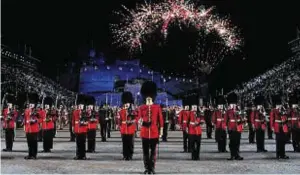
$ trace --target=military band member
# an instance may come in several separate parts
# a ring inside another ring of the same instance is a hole
[[[86,118],[86,114],[84,110],[84,106],[83,104],[79,104],[79,108],[74,112],[73,121],[73,130],[75,134],[76,138],[76,157],[73,158],[76,160],[86,160],[86,141],[87,127],[88,123]]]
[[[181,110],[179,114],[178,121],[179,124],[182,130],[183,134],[183,145],[184,151],[182,152],[190,152],[190,148],[188,138],[188,128],[187,130],[188,123],[187,125],[188,119],[190,114],[189,107],[187,104],[184,108],[184,110]]]
[[[33,102],[29,104],[29,108],[26,109],[24,113],[24,124],[26,135],[28,147],[28,156],[25,156],[25,159],[36,159],[37,157],[38,145],[38,141],[39,123],[38,114],[35,108],[34,107],[34,102]]]
[[[3,110],[3,118],[0,119],[3,121],[3,128],[5,131],[5,137],[6,149],[3,149],[3,151],[12,151],[14,138],[14,133],[16,117],[17,117],[14,109],[13,108],[13,104],[11,102],[13,101],[8,101],[7,106],[8,107]]]
[[[255,112],[255,108],[252,103],[248,103],[247,106],[246,110],[247,120],[249,132],[249,137],[248,135],[249,142],[250,144],[254,144],[255,143],[254,139],[255,141],[255,130],[252,123],[251,119],[251,115],[254,110]]]
[[[158,105],[153,103],[157,94],[157,87],[155,83],[151,81],[146,81],[148,82],[144,82],[141,88],[141,94],[145,102],[145,104],[141,105],[139,109],[139,113],[138,116],[142,121],[142,125],[140,135],[142,139],[143,154],[144,164],[145,169],[144,174],[155,174],[156,149],[159,141],[159,137],[161,137],[163,132],[163,127],[164,123],[162,113],[161,107]]]
[[[277,106],[271,111],[270,116],[270,123],[273,129],[276,136],[276,158],[279,159],[289,159],[289,158],[285,153],[285,146],[287,138],[288,128],[288,120],[286,111],[282,106],[282,104],[281,99],[279,95],[274,95],[272,101],[273,99],[273,103]]]
[[[137,118],[137,114],[135,110],[133,108],[133,103],[134,101],[131,92],[126,91],[122,94],[121,99],[123,106],[123,107],[119,113],[120,117],[120,130],[122,138],[123,148],[123,160],[132,160],[133,152],[134,136],[136,129]]]
[[[201,125],[204,124],[205,120],[204,119],[204,113],[198,112],[197,107],[197,105],[193,105],[191,110],[189,119],[188,120],[188,131],[190,143],[191,152],[192,160],[199,160],[200,158],[200,152],[201,140],[202,130]]]
[[[298,105],[299,101],[299,100],[296,94],[292,94],[289,99],[289,102],[291,106],[291,108],[289,111],[289,122],[291,130],[292,136],[292,141],[294,152],[300,152],[300,110]]]
[[[100,130],[102,141],[102,142],[106,142],[106,138],[108,134],[109,130],[108,125],[109,127],[109,111],[107,105],[103,104],[99,112],[100,120]]]
[[[227,125],[225,119],[226,110],[225,109],[225,100],[223,96],[219,96],[217,99],[217,109],[213,114],[213,120],[212,120],[215,126],[216,138],[218,146],[218,151],[221,152],[227,152],[226,147],[227,143],[227,131],[226,133]]]
[[[229,137],[229,141],[230,139],[229,145],[231,156],[228,160],[243,160],[243,156],[242,158],[239,154],[239,145],[241,137],[242,129],[243,131],[243,126],[242,119],[237,108],[237,95],[234,93],[232,93],[228,95],[227,103],[228,101],[229,105],[229,109],[226,112],[225,120],[227,124],[228,131]]]
[[[95,153],[96,137],[96,131],[98,123],[98,113],[96,111],[98,108],[97,109],[95,105],[95,110],[93,105],[89,105],[87,110],[88,124],[87,136],[88,142],[88,147],[87,152]]]
[[[204,114],[205,112],[204,118],[205,116],[206,130],[207,138],[210,139],[212,139],[212,135],[213,127],[212,122],[213,106],[209,105],[210,106],[206,109],[204,109]]]
[[[266,113],[267,127],[267,131],[268,139],[274,140],[272,139],[274,139],[273,137],[273,133],[272,128],[270,122],[270,115],[272,108],[272,106],[271,105],[267,103],[265,106],[266,107],[265,110],[266,108]]]
[[[36,109],[38,114],[39,126],[38,141],[38,142],[42,142],[43,140],[43,136],[42,123],[42,119],[41,114],[45,112],[44,111],[42,106],[39,102],[36,106]]]
[[[164,127],[162,128],[164,128],[162,137],[162,141],[167,142],[168,132],[169,124],[170,116],[170,112],[168,107],[166,105],[165,109],[164,107],[162,112],[163,116],[164,122]]]
[[[257,152],[267,152],[267,150],[265,148],[265,132],[267,123],[266,122],[266,115],[265,111],[263,107],[264,98],[263,96],[259,96],[255,98],[256,110],[253,110],[251,114],[251,118],[252,128],[254,128],[256,134],[256,138]]]
[[[57,132],[57,121],[59,116],[58,111],[54,105],[52,105],[51,110],[52,120],[53,118],[54,122],[53,136],[55,139]]]
[[[75,105],[71,107],[68,113],[69,119],[68,118],[69,124],[70,139],[71,142],[74,142],[75,140],[75,135],[72,129],[72,121],[73,121],[72,119],[74,115],[73,114],[76,110],[77,109],[77,105]]]
[[[42,124],[43,138],[43,152],[51,152],[51,150],[53,147],[53,135],[54,125],[54,121],[51,114],[50,107],[51,102],[52,104],[52,99],[50,98],[46,98],[45,101],[45,110],[41,110],[40,112],[40,116],[42,120]]]

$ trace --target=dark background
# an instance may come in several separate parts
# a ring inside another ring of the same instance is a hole
[[[12,0],[2,0],[2,43],[16,49],[22,50],[25,44],[32,47],[32,53],[34,57],[42,60],[42,65],[41,70],[43,74],[55,79],[56,75],[56,66],[60,64],[60,67],[69,61],[81,59],[87,55],[88,49],[93,45],[99,51],[103,52],[105,56],[111,62],[117,58],[125,59],[132,58],[139,58],[144,63],[156,70],[162,70],[182,72],[190,76],[187,58],[188,46],[186,41],[189,31],[180,31],[176,28],[171,30],[169,38],[165,46],[161,47],[150,42],[142,55],[130,55],[123,49],[116,49],[116,46],[112,45],[112,39],[109,30],[109,23],[117,22],[117,18],[111,11],[120,9],[122,3],[128,7],[134,7],[136,2],[143,3],[143,0],[124,0],[70,1],[66,0],[62,1]],[[296,2],[292,0],[288,1],[283,1],[235,0],[208,0],[196,1],[192,1],[198,4],[203,4],[207,6],[216,5],[216,11],[222,15],[229,15],[233,23],[239,27],[245,44],[241,53],[229,57],[213,72],[209,78],[210,88],[211,91],[222,88],[226,91],[237,86],[236,84],[246,81],[258,74],[288,58],[288,42],[296,37],[296,26],[300,26],[300,17],[299,9]]]

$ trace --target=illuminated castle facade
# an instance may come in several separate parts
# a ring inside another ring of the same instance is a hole
[[[105,63],[103,55],[98,58],[93,58],[95,64],[91,65],[83,65],[80,70],[79,91],[80,93],[90,95],[94,97],[98,105],[105,103],[113,105],[120,105],[121,96],[122,92],[126,91],[130,91],[133,95],[135,99],[135,104],[141,104],[142,100],[140,93],[141,84],[147,80],[152,80],[157,84],[158,88],[158,94],[156,99],[156,103],[170,105],[182,105],[182,100],[175,98],[175,95],[181,93],[190,89],[195,88],[195,83],[190,79],[169,76],[163,75],[148,68],[140,64],[139,60],[123,61],[117,60],[113,65],[109,65]],[[93,52],[89,54],[92,57],[96,55]]]

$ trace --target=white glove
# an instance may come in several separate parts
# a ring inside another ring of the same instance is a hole
[[[161,138],[163,134],[163,128],[160,128],[160,133],[159,137]]]

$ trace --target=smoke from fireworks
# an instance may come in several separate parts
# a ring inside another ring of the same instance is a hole
[[[208,33],[215,32],[220,36],[225,45],[231,49],[235,49],[239,46],[241,41],[236,34],[236,29],[230,26],[230,21],[227,19],[221,19],[216,15],[212,14],[213,8],[206,9],[203,7],[196,8],[195,5],[188,1],[180,0],[166,0],[162,2],[154,4],[146,3],[142,5],[138,5],[135,10],[130,10],[123,6],[126,12],[127,13],[116,13],[123,17],[120,24],[112,24],[111,29],[114,36],[115,43],[122,47],[127,47],[131,51],[138,49],[142,49],[142,45],[147,42],[147,36],[151,36],[154,32],[159,31],[166,39],[168,35],[168,30],[171,25],[178,25],[180,29],[182,25],[194,28],[198,30],[204,30]]]
[[[198,38],[197,43],[195,48],[191,49],[193,52],[189,57],[190,64],[193,68],[195,74],[202,73],[206,74],[210,74],[215,68],[218,64],[222,62],[225,56],[229,54],[232,50],[230,47],[226,47],[223,42],[220,38],[216,36],[217,34],[212,32],[208,33],[204,31],[200,31],[199,33],[200,37]]]

